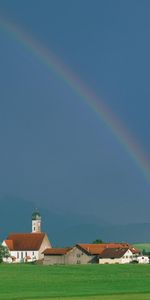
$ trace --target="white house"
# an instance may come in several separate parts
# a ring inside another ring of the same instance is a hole
[[[41,253],[47,248],[51,248],[51,245],[47,235],[46,234],[41,232],[41,217],[39,213],[35,211],[32,215],[32,233],[13,233],[8,236],[6,240],[3,241],[2,245],[7,247],[10,253],[10,257],[3,260],[6,262],[11,262],[15,263],[26,262],[30,262],[39,260],[43,259],[44,255]]]
[[[140,264],[149,264],[149,257],[145,256],[141,256],[143,255],[137,257],[137,262]]]
[[[130,249],[124,248],[107,248],[100,254],[99,259],[99,264],[126,264],[132,262],[134,255]]]

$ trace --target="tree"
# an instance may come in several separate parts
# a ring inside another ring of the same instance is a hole
[[[97,239],[92,242],[94,244],[100,244],[104,243],[101,239]]]
[[[3,258],[7,258],[11,256],[10,255],[8,248],[4,246],[0,245],[0,264],[3,260]]]

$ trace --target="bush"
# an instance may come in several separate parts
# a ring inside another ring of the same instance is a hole
[[[8,248],[4,246],[0,245],[0,263],[4,262],[3,261],[3,258],[7,258],[11,256],[10,255]]]

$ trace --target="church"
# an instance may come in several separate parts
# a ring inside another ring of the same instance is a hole
[[[41,232],[41,215],[36,210],[32,215],[32,232],[30,233],[12,233],[8,235],[7,239],[3,241],[2,245],[7,247],[9,251],[10,255],[10,257],[4,259],[5,262],[15,263],[28,262],[39,261],[43,259],[44,258],[43,251],[48,248],[51,248],[51,244],[46,233]]]

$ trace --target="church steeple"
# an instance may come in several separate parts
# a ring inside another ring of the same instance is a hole
[[[32,213],[32,233],[40,233],[41,231],[41,216],[39,212],[37,211],[36,211]]]

